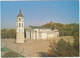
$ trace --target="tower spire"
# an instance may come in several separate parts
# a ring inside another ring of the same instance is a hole
[[[21,10],[20,8],[20,11],[18,15],[18,17],[23,17]]]
[[[21,13],[21,8],[20,10],[20,15]]]

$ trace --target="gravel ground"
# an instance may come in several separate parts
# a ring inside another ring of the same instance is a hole
[[[1,42],[1,47],[6,47],[21,54],[22,55],[23,55],[27,57],[36,57],[40,56],[41,53],[46,53],[49,48],[49,41],[47,40],[26,40],[26,43],[20,44],[15,43],[15,40],[13,39],[3,39],[1,40],[2,44]]]
[[[1,39],[1,47],[6,47],[22,55],[26,57],[42,57],[46,56],[46,52],[50,49],[49,46],[49,42],[53,40],[36,40],[27,39],[25,43],[19,44],[15,43],[15,40],[13,39]],[[61,39],[61,38],[65,38],[65,40],[70,41],[67,39],[74,38],[71,36],[67,36],[65,37],[64,35],[63,37],[52,39],[54,40],[58,40],[57,41]]]

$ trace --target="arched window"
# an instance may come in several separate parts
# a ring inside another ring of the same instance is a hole
[[[20,24],[19,22],[19,26],[20,28]]]
[[[21,21],[21,18],[19,18],[19,21]]]

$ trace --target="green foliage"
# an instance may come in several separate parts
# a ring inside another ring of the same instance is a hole
[[[16,38],[16,29],[2,29],[1,32],[1,38]],[[24,29],[24,35],[26,38],[26,29]]]
[[[76,52],[77,50],[79,54],[79,27],[77,26],[74,27],[76,28],[72,31],[75,31],[73,33],[74,39],[75,37],[73,45],[76,50]],[[77,29],[77,27],[78,27],[78,28]]]
[[[76,49],[69,42],[67,42],[62,39],[56,45],[54,43],[50,44],[51,50],[48,51],[48,56],[50,56],[50,57],[75,57],[75,56],[79,56],[79,54],[78,51],[76,51]],[[55,47],[53,48],[53,46]],[[55,46],[54,45],[55,45]]]
[[[55,56],[64,57],[68,57],[79,56],[79,24],[73,23],[75,24],[67,24],[63,25],[65,24],[56,23],[56,27],[57,27],[60,33],[60,36],[65,36],[69,35],[70,37],[70,35],[74,36],[74,43],[72,45],[68,42],[65,41],[61,39],[55,46],[53,49],[54,43],[50,44],[51,49],[48,51],[48,54],[50,57]],[[44,26],[46,26],[45,24]]]
[[[78,24],[74,23],[68,24],[54,23],[52,24],[48,23],[41,26],[43,26],[50,27],[51,29],[51,25],[53,30],[55,26],[59,31],[60,32],[60,36],[73,36],[75,34],[73,33],[77,31],[78,32],[79,32],[78,28],[79,30],[79,22]]]
[[[16,36],[16,30],[14,29],[2,29],[1,32],[1,38],[15,38]]]
[[[1,57],[23,57],[23,56],[15,52],[11,51],[10,51],[6,53]]]

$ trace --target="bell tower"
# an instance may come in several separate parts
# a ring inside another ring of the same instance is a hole
[[[16,28],[16,43],[24,43],[24,18],[21,12],[21,8],[20,11],[20,12],[17,17]]]

